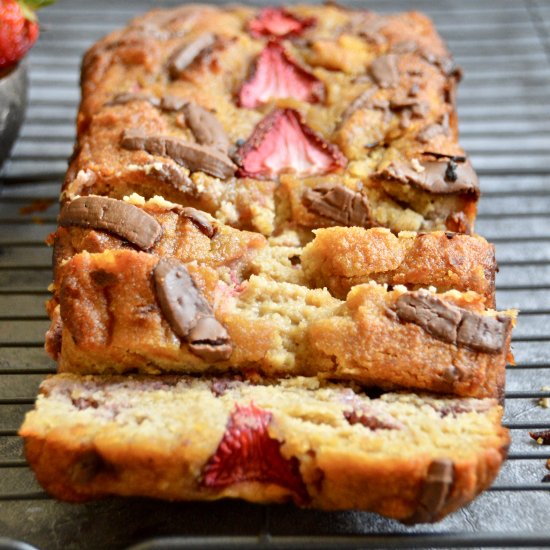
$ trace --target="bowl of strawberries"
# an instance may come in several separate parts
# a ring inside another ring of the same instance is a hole
[[[0,0],[0,167],[8,156],[17,137],[25,115],[28,79],[27,74],[27,67],[24,61],[24,57],[39,37],[39,26],[35,13],[36,9],[53,2],[53,0]]]

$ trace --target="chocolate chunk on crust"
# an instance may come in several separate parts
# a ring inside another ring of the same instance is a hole
[[[496,353],[500,351],[505,341],[510,328],[510,318],[503,316],[492,317],[482,316],[464,310],[457,335],[457,343],[478,351],[486,353]]]
[[[191,42],[184,45],[173,52],[168,61],[168,68],[172,79],[176,79],[197,57],[201,52],[215,43],[216,39],[215,35],[211,33],[204,33]]]
[[[118,94],[111,100],[105,103],[106,106],[124,105],[133,101],[145,101],[149,103],[154,106],[158,107],[161,103],[159,99],[155,97],[150,94],[141,92],[124,92]]]
[[[172,158],[175,162],[193,171],[201,171],[222,179],[226,179],[234,174],[237,168],[228,156],[213,148],[188,142],[180,138],[169,136],[147,136],[139,129],[129,129],[124,132],[121,141],[121,146],[126,149],[133,150],[144,150],[151,154]]]
[[[387,54],[389,55],[384,55],[377,58],[373,61],[370,67],[370,71],[371,75],[377,84],[382,88],[393,88],[398,86],[400,78],[399,70],[397,64],[398,56],[394,54]]]
[[[429,523],[437,520],[447,501],[454,479],[454,468],[453,461],[447,458],[442,458],[433,460],[430,465],[422,488],[417,512],[409,519],[407,523]]]
[[[455,163],[452,159],[439,159],[441,160],[423,162],[419,163],[420,169],[416,169],[409,165],[402,162],[393,162],[383,171],[378,175],[384,179],[396,179],[404,183],[415,185],[429,192],[434,193],[448,194],[460,192],[470,192],[479,195],[478,178],[469,161]],[[451,171],[449,167],[451,162],[454,163]]]
[[[217,227],[213,225],[205,214],[199,210],[191,207],[182,207],[179,211],[183,216],[187,218],[205,235],[211,239],[217,232]]]
[[[308,210],[345,226],[358,226],[368,228],[374,225],[372,220],[370,208],[367,198],[360,193],[338,184],[328,184],[306,189],[302,197],[302,201]]]
[[[461,314],[460,309],[447,303],[426,291],[420,291],[402,294],[396,302],[395,310],[400,320],[417,324],[430,334],[439,339],[451,343],[457,341],[457,331],[461,318]]]
[[[225,328],[214,316],[210,306],[198,289],[184,264],[174,259],[161,259],[153,271],[153,278],[160,308],[174,332],[179,338],[188,343],[192,353],[208,361],[213,362],[228,359],[232,352],[232,348],[228,334]]]
[[[59,216],[58,222],[60,226],[77,226],[103,230],[116,234],[142,249],[147,250],[155,244],[162,234],[162,228],[156,219],[138,207],[120,200],[105,197],[93,196],[88,196],[77,198],[64,206]]]
[[[416,324],[434,337],[446,342],[467,347],[475,351],[486,353],[498,353],[503,349],[511,327],[511,319],[503,315],[493,317],[481,315],[448,303],[436,296],[425,290],[403,293],[395,302],[395,311],[399,320]]]
[[[199,106],[193,103],[187,103],[183,108],[186,122],[199,144],[209,146],[222,152],[227,154],[229,147],[229,140],[224,129],[214,114]]]

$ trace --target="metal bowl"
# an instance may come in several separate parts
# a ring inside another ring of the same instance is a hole
[[[26,65],[22,63],[18,65],[6,74],[0,76],[0,168],[9,155],[12,147],[17,137],[24,118],[27,101],[27,89],[28,81]]]

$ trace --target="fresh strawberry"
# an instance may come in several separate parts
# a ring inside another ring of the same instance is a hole
[[[281,44],[271,40],[261,53],[256,62],[255,67],[250,78],[241,88],[239,94],[239,101],[241,106],[247,108],[254,108],[273,99],[293,98],[314,103],[321,101],[325,94],[324,84],[312,74],[301,67],[292,59]]]
[[[23,58],[27,51],[31,48],[38,38],[39,34],[39,26],[34,14],[34,10],[47,4],[51,4],[54,0],[0,0],[0,70],[5,69],[15,64]]]
[[[259,178],[273,178],[284,172],[291,172],[302,175],[322,174],[335,171],[346,165],[346,158],[335,145],[328,142],[304,123],[298,112],[288,108],[274,110],[259,122],[249,139],[240,148],[236,154],[236,159],[240,167],[238,175]]]
[[[273,415],[251,403],[247,406],[237,405],[228,422],[225,433],[214,455],[210,458],[203,471],[202,483],[205,487],[216,488],[224,488],[240,482],[251,482],[272,483],[291,490],[295,495],[298,502],[306,503],[308,495],[299,471],[299,464],[296,458],[286,459],[280,453],[281,442],[269,435],[268,428]]]
[[[305,29],[311,26],[315,23],[315,18],[300,19],[288,11],[282,8],[264,8],[259,13],[257,17],[249,22],[249,28],[252,35],[256,37],[267,36],[272,36],[281,38],[288,37],[297,37],[301,35]]]

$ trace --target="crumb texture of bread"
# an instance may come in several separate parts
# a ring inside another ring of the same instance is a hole
[[[425,395],[387,393],[373,399],[361,392],[309,378],[292,378],[275,383],[259,379],[247,381],[233,377],[80,377],[73,375],[57,375],[44,382],[34,411],[28,413],[20,433],[26,440],[26,454],[41,484],[56,497],[70,501],[82,501],[109,495],[150,496],[172,500],[238,498],[267,503],[293,500],[297,505],[332,510],[354,509],[374,511],[406,522],[434,522],[472,499],[492,481],[506,453],[509,435],[500,425],[502,409],[495,400],[435,398]],[[433,469],[441,469],[446,481],[437,498],[426,500],[426,495],[434,490]]]

